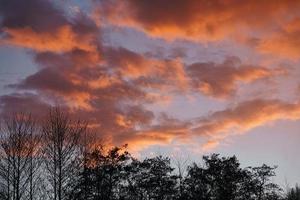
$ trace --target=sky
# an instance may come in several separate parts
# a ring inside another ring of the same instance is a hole
[[[138,157],[144,157],[160,154],[168,155],[175,159],[181,158],[198,162],[201,156],[215,152],[225,156],[236,155],[243,166],[257,166],[265,163],[269,165],[278,165],[276,181],[285,187],[300,182],[300,85],[300,1],[296,0],[171,0],[131,0],[127,1],[107,0],[89,0],[85,1],[73,0],[1,0],[0,5],[0,111],[2,115],[20,111],[29,112],[38,117],[42,117],[48,110],[50,106],[60,106],[69,111],[70,116],[86,120],[98,139],[109,145],[117,145],[128,144],[131,152]]]

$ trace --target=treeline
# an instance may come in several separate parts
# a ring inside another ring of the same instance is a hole
[[[300,200],[300,191],[298,187],[290,190],[285,194],[279,186],[271,181],[275,173],[275,167],[265,166],[242,168],[236,157],[221,157],[216,154],[204,156],[201,164],[195,163],[185,167],[178,162],[174,165],[168,157],[158,156],[141,160],[136,159],[127,152],[126,147],[115,147],[107,149],[91,140],[87,131],[87,122],[70,120],[67,114],[57,108],[50,111],[46,119],[38,123],[31,115],[23,114],[16,114],[4,118],[1,123],[0,140],[0,200],[7,200],[133,200],[271,200],[285,199],[290,200]]]

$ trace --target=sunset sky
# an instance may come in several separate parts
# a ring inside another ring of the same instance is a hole
[[[130,0],[126,1],[108,0],[0,0],[0,110],[2,115],[18,111],[30,112],[37,117],[43,116],[51,105],[59,105],[69,110],[72,116],[89,121],[89,127],[96,131],[97,136],[109,145],[121,145],[127,143],[131,152],[140,157],[163,154],[178,158],[186,158],[197,161],[203,155],[215,152],[224,155],[236,155],[244,166],[261,164],[278,165],[276,182],[284,186],[287,182],[292,185],[300,181],[300,13],[300,0]]]

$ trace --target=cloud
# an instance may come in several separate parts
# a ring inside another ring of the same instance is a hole
[[[209,151],[217,147],[220,143],[220,141],[216,140],[211,140],[207,141],[202,147],[201,150],[205,152],[208,151]]]
[[[124,26],[134,27],[143,31],[152,36],[164,38],[168,40],[178,38],[202,41],[215,41],[234,36],[251,32],[260,32],[271,31],[285,21],[287,18],[299,15],[300,2],[295,0],[279,1],[275,3],[270,0],[256,2],[251,0],[240,1],[234,0],[223,1],[215,0],[210,1],[204,0],[194,1],[196,0],[185,0],[187,1],[176,0],[171,2],[167,1],[155,0],[150,2],[146,0],[120,1],[113,1],[100,2],[98,13],[104,20],[107,20],[114,24]]]
[[[81,50],[74,50],[70,52],[60,53],[48,52],[35,54],[35,60],[39,66],[39,70],[35,73],[25,78],[17,84],[9,85],[20,93],[0,97],[4,114],[13,110],[23,110],[27,102],[29,107],[35,106],[29,102],[33,99],[32,103],[41,102],[47,106],[58,104],[62,105],[68,108],[72,117],[77,117],[89,121],[90,127],[97,133],[99,137],[114,144],[121,144],[128,143],[135,149],[141,149],[154,144],[166,144],[170,142],[174,139],[184,135],[184,130],[188,127],[180,122],[166,117],[159,123],[154,126],[155,115],[143,105],[157,103],[164,94],[157,93],[157,97],[147,90],[151,89],[156,90],[164,86],[149,84],[135,84],[143,78],[153,77],[157,80],[161,79],[160,84],[165,84],[169,85],[174,84],[173,87],[177,87],[176,82],[171,75],[176,73],[176,68],[169,63],[172,61],[167,61],[149,58],[131,51],[124,49],[111,49],[110,47],[109,52],[104,49],[103,58],[92,60],[94,53],[88,52]],[[140,73],[133,76],[125,72],[128,66],[135,68],[149,68],[147,69],[141,69]],[[22,96],[19,91],[30,91],[38,95]],[[46,109],[41,109],[42,113]],[[132,55],[131,57],[126,54]]]
[[[26,1],[14,0],[2,0],[0,8],[0,14],[2,18],[1,23],[1,27],[12,28],[19,28],[30,27],[35,30],[39,32],[46,32],[54,30],[59,27],[69,22],[66,18],[65,14],[62,9],[54,5],[52,1],[46,0],[41,1],[39,0],[30,0]]]
[[[184,68],[184,65],[180,59],[172,59],[174,60],[166,59],[161,59],[153,58],[147,55],[139,54],[124,48],[119,48],[115,49],[111,48],[106,48],[104,51],[104,58],[108,65],[113,68],[117,71],[123,76],[132,79],[136,79],[136,83],[138,83],[146,87],[151,87],[157,85],[158,82],[161,86],[165,85],[166,86],[168,85],[177,86],[178,89],[185,89],[187,86],[187,79]]]
[[[152,123],[154,115],[151,111],[147,110],[143,104],[152,103],[156,100],[145,91],[142,86],[135,85],[133,80],[126,78],[126,76],[113,71],[113,67],[101,62],[104,61],[94,54],[96,53],[77,49],[69,52],[61,53],[48,52],[42,53],[36,53],[35,60],[39,66],[38,71],[19,82],[9,86],[14,89],[19,93],[5,96],[2,96],[0,100],[4,114],[13,110],[23,110],[26,103],[28,103],[28,107],[34,107],[30,100],[36,98],[33,103],[41,99],[44,104],[49,106],[58,104],[67,107],[73,117],[77,117],[89,121],[91,127],[98,133],[99,138],[103,138],[116,144],[118,134],[128,134],[137,130],[137,126],[146,126]],[[37,95],[25,96],[21,96],[21,91],[30,92]],[[41,112],[45,111],[41,109]]]
[[[203,149],[215,148],[222,140],[233,132],[245,132],[273,121],[284,119],[291,120],[299,119],[299,103],[289,103],[276,100],[265,100],[259,99],[243,102],[233,107],[218,111],[197,120],[180,120],[163,114],[158,116],[156,112],[149,110],[148,105],[170,102],[175,95],[180,96],[197,92],[210,97],[227,99],[236,93],[240,85],[281,75],[287,73],[284,69],[245,64],[240,59],[233,57],[225,59],[223,63],[209,62],[198,62],[187,65],[182,58],[185,53],[175,48],[172,57],[165,58],[157,52],[140,53],[121,47],[112,47],[103,42],[106,38],[102,38],[102,24],[96,24],[94,20],[79,10],[74,14],[67,13],[61,9],[60,4],[49,1],[32,0],[24,1],[11,0],[3,2],[0,6],[1,30],[1,42],[30,49],[38,68],[36,72],[9,86],[16,92],[6,95],[0,96],[0,106],[1,114],[29,109],[35,115],[40,117],[52,105],[59,104],[69,111],[71,116],[89,121],[89,127],[98,133],[99,138],[103,138],[113,144],[129,143],[135,149],[142,149],[152,145],[165,145],[177,142],[190,143],[193,137],[208,137],[208,143],[204,145]],[[274,28],[282,31],[270,36],[267,40],[259,40],[256,47],[261,51],[296,57],[298,50],[291,41],[297,41],[298,22],[286,24],[284,19],[274,22],[274,16],[283,16],[289,10],[293,18],[299,1],[281,1],[276,4],[265,1],[260,2],[246,1],[191,1],[155,1],[134,0],[132,1],[102,1],[100,13],[113,23],[124,26],[131,26],[142,30],[150,35],[170,39],[180,38],[203,41],[219,41],[250,29],[263,32],[262,28],[272,32]],[[280,49],[276,41],[284,42],[285,48]],[[281,38],[289,38],[289,41]]]
[[[172,118],[164,113],[161,113],[160,117],[156,120],[158,120],[157,124],[152,124],[147,126],[143,129],[134,131],[129,133],[125,135],[123,134],[117,135],[116,142],[124,142],[129,144],[129,148],[135,152],[142,150],[152,145],[169,145],[174,142],[178,141],[182,143],[186,143],[190,142],[190,130],[191,123],[188,121],[183,121],[173,118]]]
[[[47,0],[43,1],[35,0],[23,1],[14,0],[10,1],[4,1],[0,7],[1,25],[1,42],[5,44],[10,44],[43,52],[47,51],[60,52],[70,51],[74,49],[78,49],[91,51],[95,51],[97,47],[95,44],[99,33],[97,26],[91,19],[82,13],[78,13],[74,16],[69,16],[67,17],[63,10],[54,5],[55,4]]]
[[[201,0],[197,1],[193,0],[185,0],[187,1],[176,0],[171,3],[168,1],[155,0],[150,2],[146,0],[120,1],[111,0],[99,3],[96,9],[94,18],[102,20],[104,24],[107,22],[117,26],[134,28],[144,32],[151,37],[155,37],[162,38],[166,40],[174,40],[179,39],[190,40],[198,42],[216,42],[230,40],[240,43],[253,48],[259,53],[266,53],[294,60],[299,58],[299,46],[300,41],[299,36],[300,2],[296,0],[291,0],[279,1],[275,3],[271,0],[260,1],[244,0],[245,1],[229,0],[224,1],[216,0]]]
[[[68,102],[73,104],[82,97],[86,97],[85,102],[85,107],[91,103],[90,100],[94,98],[99,98],[116,101],[141,101],[139,100],[151,101],[151,100],[141,86],[133,84],[133,80],[129,79],[112,71],[113,67],[109,66],[101,65],[101,60],[95,58],[95,62],[90,59],[94,57],[94,53],[87,52],[80,50],[77,50],[61,54],[55,53],[38,53],[35,58],[38,64],[41,65],[41,69],[34,74],[27,77],[19,83],[10,86],[18,89],[35,90],[42,93],[58,95],[66,99],[71,98],[75,102]]]
[[[202,63],[195,63],[187,67],[187,71],[191,80],[192,87],[197,90],[206,95],[211,96],[217,98],[226,98],[231,96],[236,92],[239,83],[250,83],[260,79],[273,77],[281,74],[285,74],[286,70],[282,69],[278,69],[272,70],[264,67],[258,66],[246,65],[241,63],[240,59],[235,57],[231,57],[226,59],[223,63],[217,64],[212,62]]]
[[[22,112],[31,113],[39,119],[40,119],[45,116],[43,115],[48,112],[49,108],[49,103],[48,103],[42,100],[40,96],[32,93],[12,93],[14,94],[4,95],[0,96],[0,108],[1,116],[3,116],[7,114]]]
[[[160,119],[158,125],[152,125],[145,129],[116,136],[116,142],[125,142],[131,144],[134,151],[138,151],[152,145],[169,145],[177,143],[186,144],[194,144],[194,138],[201,138],[208,141],[202,144],[201,151],[210,151],[218,146],[228,137],[239,134],[244,134],[255,128],[266,125],[279,120],[300,120],[300,102],[291,103],[275,99],[254,99],[247,101],[241,102],[234,106],[226,108],[224,110],[212,112],[211,114],[201,117],[197,120],[179,121],[181,120],[170,118]],[[163,114],[165,118],[167,115]]]
[[[193,130],[193,134],[198,135],[204,135],[208,137],[209,141],[205,147],[215,146],[218,142],[231,135],[237,134],[241,134],[246,132],[257,127],[262,126],[275,121],[280,120],[300,120],[300,102],[290,103],[274,99],[255,99],[239,103],[235,106],[225,109],[221,111],[217,111],[212,113],[206,117],[202,118],[194,124]]]
[[[34,58],[39,67],[37,72],[25,78],[18,83],[10,86],[18,91],[27,91],[37,95],[29,95],[14,94],[6,96],[2,96],[0,100],[4,113],[18,108],[22,110],[27,101],[29,107],[33,106],[29,100],[35,97],[38,105],[48,106],[58,104],[62,105],[70,111],[72,116],[87,120],[95,131],[99,133],[99,137],[113,144],[129,143],[136,150],[145,148],[151,145],[166,145],[174,142],[189,143],[194,136],[196,136],[194,127],[201,125],[198,130],[212,131],[211,135],[217,135],[223,131],[223,126],[219,128],[213,124],[202,121],[195,123],[191,121],[182,121],[168,116],[164,114],[158,117],[151,111],[147,109],[146,105],[159,103],[166,94],[160,90],[167,87],[168,95],[173,91],[180,95],[184,94],[185,90],[177,90],[184,84],[186,90],[191,90],[198,89],[199,84],[203,83],[210,84],[212,93],[204,93],[208,90],[200,90],[204,94],[216,97],[226,97],[237,89],[238,82],[251,82],[256,80],[273,76],[284,73],[280,70],[273,70],[262,67],[243,65],[239,59],[232,57],[225,60],[222,64],[208,63],[197,63],[187,66],[176,61],[153,58],[122,48],[114,48],[102,46],[101,56],[94,52],[79,50],[73,50],[65,53],[45,52],[37,52]],[[217,146],[216,142],[212,140],[210,146]],[[224,128],[229,126],[224,121]],[[216,122],[217,125],[223,124],[223,122]],[[208,135],[207,132],[199,135]],[[238,114],[232,115],[238,118]],[[219,116],[219,113],[212,116]],[[242,111],[242,115],[247,113]]]
[[[257,47],[257,48],[260,52],[267,53],[275,55],[278,55],[285,58],[290,58],[295,60],[299,59],[300,51],[300,18],[296,18],[285,24],[280,31],[276,32],[272,34],[268,37],[260,42]]]
[[[31,28],[25,28],[11,29],[7,28],[3,29],[4,33],[8,35],[4,41],[4,43],[9,44],[15,45],[27,48],[34,49],[38,51],[49,51],[60,52],[69,51],[75,49],[79,49],[91,51],[95,50],[95,48],[92,44],[93,39],[92,35],[86,35],[82,37],[73,32],[70,26],[63,26],[54,33],[41,33],[33,31]]]

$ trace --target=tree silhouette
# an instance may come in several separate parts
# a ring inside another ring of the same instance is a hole
[[[0,144],[0,176],[1,198],[6,199],[18,200],[25,199],[33,199],[37,193],[37,175],[39,166],[37,162],[40,158],[38,156],[38,136],[35,122],[30,114],[18,113],[20,114],[12,114],[2,121]]]
[[[45,167],[46,178],[48,182],[49,188],[48,194],[51,199],[58,200],[62,200],[66,199],[68,193],[72,188],[76,181],[76,171],[78,170],[79,162],[78,156],[80,156],[80,150],[78,145],[81,135],[83,135],[86,129],[86,124],[79,121],[71,121],[67,115],[62,111],[58,107],[50,110],[49,114],[43,125],[42,129],[43,135],[43,152]]]
[[[229,200],[238,199],[240,194],[239,188],[243,182],[244,173],[240,166],[239,162],[237,161],[236,157],[231,157],[227,158],[223,157],[221,158],[216,154],[211,155],[203,157],[204,164],[203,168],[195,164],[188,169],[188,175],[186,178],[186,192],[189,199],[204,199]]]
[[[126,151],[124,151],[124,148],[115,147],[106,151],[102,148],[94,148],[91,152],[87,153],[86,158],[87,159],[86,163],[83,167],[83,171],[80,173],[79,178],[78,184],[76,185],[75,190],[70,193],[70,199],[77,199],[106,200],[118,199],[120,195],[118,191],[120,187],[120,182],[122,179],[122,175],[123,169],[130,157],[129,153]]]
[[[140,200],[153,199],[161,200],[168,199],[175,199],[176,191],[177,176],[172,174],[174,168],[171,167],[170,162],[170,158],[159,156],[152,158],[146,158],[145,160],[141,161],[134,160],[131,165],[126,168],[128,175],[126,176],[127,196],[122,199],[142,199]]]
[[[290,189],[287,193],[286,198],[286,200],[300,200],[300,187],[299,189],[298,185],[296,185],[295,188]]]
[[[95,137],[87,139],[86,123],[71,120],[65,112],[58,108],[53,108],[42,124],[37,124],[31,115],[15,114],[2,121],[1,126],[0,149],[0,199],[7,200],[117,200],[300,200],[300,190],[298,186],[289,190],[286,195],[282,195],[282,189],[271,181],[275,174],[276,167],[264,165],[257,167],[250,167],[242,168],[236,156],[228,157],[222,157],[217,154],[203,156],[201,164],[194,163],[186,167],[182,167],[179,163],[172,165],[169,157],[158,156],[141,160],[134,158],[127,150],[127,146],[106,148],[95,141]],[[174,170],[177,166],[178,172]]]
[[[202,199],[207,200],[212,199],[217,200],[254,199],[252,200],[273,199],[275,200],[280,198],[280,189],[278,185],[270,182],[270,178],[275,175],[274,168],[265,165],[258,167],[242,169],[239,162],[235,156],[226,158],[224,157],[220,158],[218,154],[213,154],[210,156],[204,156],[203,159],[204,163],[202,167],[194,163],[194,164],[188,168],[188,174],[185,180],[185,197],[182,199]]]
[[[275,176],[275,171],[276,167],[271,167],[264,164],[260,167],[257,167],[249,168],[251,173],[252,179],[252,183],[254,187],[253,189],[253,193],[256,199],[258,200],[271,199],[275,200],[281,198],[280,195],[281,189],[278,185],[273,183],[270,181],[271,177]]]

